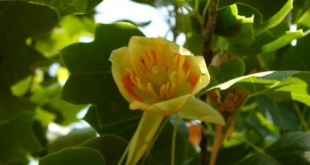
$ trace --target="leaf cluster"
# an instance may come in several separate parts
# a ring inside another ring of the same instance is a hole
[[[130,36],[145,36],[136,26],[127,22],[118,22],[111,24],[99,24],[94,21],[95,8],[102,0],[1,0],[0,5],[0,159],[0,164],[27,164],[30,158],[39,160],[41,165],[64,164],[117,164],[139,122],[142,112],[129,110],[128,104],[119,92],[111,75],[111,64],[108,59],[112,50],[127,45]],[[209,47],[213,54],[208,69],[212,78],[211,84],[196,95],[216,108],[224,115],[231,117],[216,161],[216,165],[237,164],[309,164],[310,136],[309,132],[310,120],[310,58],[309,54],[310,36],[310,4],[308,0],[226,0],[218,0],[216,24]],[[170,14],[167,19],[170,27],[169,32],[175,40],[181,36],[185,36],[184,47],[197,55],[203,55],[203,29],[209,18],[208,11],[209,0],[171,0],[167,1],[157,0],[132,0],[158,8],[166,8]],[[204,147],[211,148],[216,136],[216,129],[214,125],[196,124],[192,121],[180,120],[177,128],[175,160],[176,164],[200,164],[202,157],[209,160],[211,154],[204,155],[202,151]],[[173,125],[175,119],[173,115],[165,120],[158,138],[139,164],[170,164]],[[52,134],[50,127],[54,125],[68,126],[81,121],[88,123],[88,127],[81,129],[73,129],[65,134]],[[85,36],[92,38],[91,42],[81,42],[80,38]],[[197,140],[207,140],[204,146],[199,146]],[[81,119],[76,116],[85,111],[85,116]]]

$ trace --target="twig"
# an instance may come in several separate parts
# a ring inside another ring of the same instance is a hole
[[[216,157],[217,159],[218,152],[222,144],[224,136],[223,138],[222,127],[223,129],[223,127],[219,125],[216,125],[216,133],[214,137],[214,140],[212,148],[210,161],[209,165],[215,165]]]
[[[218,154],[219,151],[222,146],[224,139],[228,136],[229,130],[229,129],[233,124],[233,120],[234,116],[233,114],[229,114],[227,119],[225,119],[227,125],[223,126],[216,124],[216,132],[214,138],[213,146],[212,147],[210,161],[209,165],[215,165],[215,164]]]
[[[209,4],[208,13],[208,18],[206,26],[205,24],[202,30],[203,44],[203,52],[204,58],[208,66],[209,63],[210,65],[213,55],[210,49],[210,40],[216,26],[217,12],[216,8],[217,6],[218,0],[211,0]]]

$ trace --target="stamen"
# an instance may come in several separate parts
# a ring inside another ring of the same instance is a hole
[[[170,82],[168,82],[168,83],[161,86],[160,90],[160,94],[161,98],[167,99],[166,98],[168,97],[170,92],[169,91]]]
[[[172,96],[173,96],[179,86],[183,84],[185,81],[189,83],[193,86],[195,85],[199,78],[199,75],[193,74],[189,68],[189,62],[187,58],[177,53],[171,53],[170,50],[160,49],[155,50],[153,49],[147,49],[142,52],[137,63],[132,63],[130,70],[127,67],[128,76],[136,87],[143,92],[153,97],[160,99],[167,99]]]
[[[158,97],[158,95],[155,91],[151,83],[148,83],[147,85],[147,89],[149,92],[148,93],[155,97]]]

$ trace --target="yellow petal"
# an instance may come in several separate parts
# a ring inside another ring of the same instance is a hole
[[[126,165],[134,165],[138,163],[138,162],[143,156],[147,150],[153,139],[163,119],[163,117],[158,115],[156,115],[146,112],[144,112],[137,129],[132,138],[129,144],[128,157],[127,155]]]
[[[191,94],[187,94],[179,97],[167,100],[165,100],[161,102],[151,105],[147,111],[148,112],[158,115],[165,116],[170,115],[181,110],[188,100],[188,99],[192,97],[192,95]]]
[[[130,57],[130,60],[132,64],[136,64],[140,59],[141,55],[145,53],[144,51],[147,49],[151,50],[152,49],[157,49],[161,48],[160,41],[159,43],[157,38],[147,38],[138,36],[134,36],[132,37],[131,37],[128,45]],[[147,64],[150,65],[152,64]],[[135,67],[137,66],[132,66]]]
[[[177,53],[183,55],[193,55],[191,52],[175,43],[176,42],[173,42],[161,37],[158,38],[162,41],[160,42],[167,43],[169,45],[170,49],[173,53]]]
[[[130,103],[130,109],[133,110],[137,110],[137,109],[145,111],[148,109],[149,109],[150,105],[143,102],[138,101],[134,101]]]
[[[179,117],[186,119],[195,120],[200,120],[204,122],[210,123],[214,123],[222,125],[225,125],[225,123],[224,119],[220,113],[218,111],[208,104],[193,96],[191,97],[190,97],[186,103],[178,113]]]
[[[122,81],[123,77],[127,72],[126,67],[125,65],[129,55],[128,54],[128,49],[127,47],[123,47],[112,51],[111,55],[109,59],[112,63],[112,69],[111,67],[113,77],[121,93],[128,102],[129,100],[129,102],[133,100],[133,96],[125,89],[125,85]]]
[[[199,70],[200,71],[196,71],[200,74],[200,77],[195,86],[192,93],[194,94],[198,92],[202,89],[206,87],[209,84],[210,80],[210,76],[208,72],[208,71],[204,58],[201,56],[195,56],[193,60],[193,64],[191,65],[195,65],[198,66]]]

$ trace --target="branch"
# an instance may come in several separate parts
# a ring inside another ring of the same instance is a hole
[[[201,24],[202,29],[203,47],[203,55],[207,66],[211,63],[213,56],[212,52],[210,51],[210,47],[209,47],[212,34],[213,33],[216,26],[217,12],[216,8],[217,6],[218,0],[210,0],[210,2],[208,8],[208,19],[206,25],[203,20],[203,24]],[[206,165],[208,160],[207,156],[208,152],[207,147],[206,149],[208,139],[208,135],[206,134],[204,130],[206,127],[206,126],[203,122],[202,125],[202,131],[200,143],[199,145],[201,150],[200,157],[200,164],[202,165]],[[204,20],[205,13],[206,13],[204,9],[202,20],[203,18]]]
[[[199,144],[200,150],[201,148],[200,157],[200,165],[206,165],[208,160],[207,158],[208,154],[208,151],[206,147],[207,145],[208,139],[208,135],[206,130],[207,128],[206,124],[202,122],[201,125],[201,139]]]
[[[210,40],[216,26],[217,12],[216,8],[217,6],[218,0],[210,0],[208,11],[208,19],[206,25],[204,25],[202,30],[203,44],[203,52],[204,58],[208,66],[211,62],[213,57],[213,54],[210,49]]]

